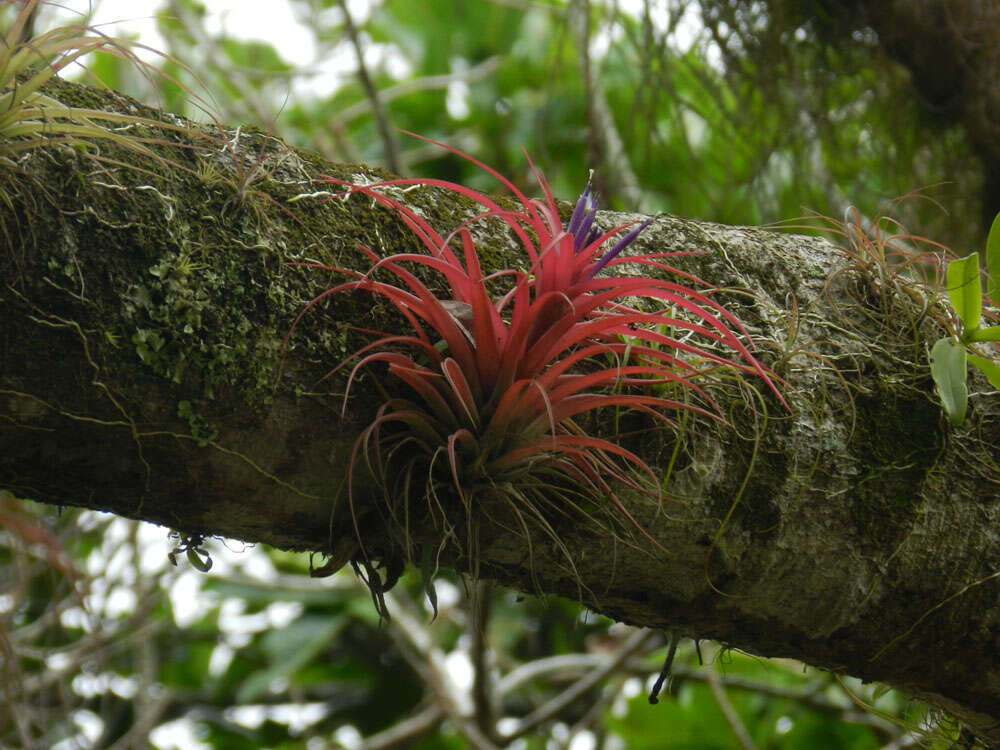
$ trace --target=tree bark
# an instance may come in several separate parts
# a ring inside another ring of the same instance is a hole
[[[651,433],[643,419],[619,423],[620,439],[662,470],[669,499],[662,507],[640,496],[621,495],[632,514],[668,552],[582,517],[553,513],[562,546],[543,534],[509,534],[501,509],[474,509],[475,554],[462,539],[447,540],[415,502],[410,534],[443,563],[528,592],[565,595],[629,624],[668,629],[893,685],[956,714],[983,739],[1000,744],[1000,545],[1000,404],[974,380],[970,419],[960,428],[950,427],[932,390],[928,346],[945,333],[943,304],[916,282],[815,238],[659,216],[637,242],[640,250],[699,251],[675,264],[723,290],[716,297],[751,331],[761,360],[781,377],[790,412],[765,391],[721,379],[714,391],[730,424],[687,423],[674,432]],[[412,236],[391,213],[360,196],[330,199],[318,174],[369,183],[385,175],[365,165],[333,165],[258,133],[192,126],[186,133],[163,129],[162,163],[108,145],[96,156],[60,146],[28,153],[16,172],[3,168],[0,238],[0,488],[40,502],[97,509],[168,526],[190,535],[216,535],[292,549],[323,551],[342,561],[357,551],[357,534],[345,487],[351,448],[381,398],[376,376],[361,377],[341,418],[344,373],[319,379],[370,337],[351,327],[384,330],[400,325],[389,308],[364,294],[339,295],[307,314],[284,350],[283,338],[309,299],[342,278],[294,264],[313,261],[366,269],[357,242],[385,254],[414,248]],[[391,560],[399,554],[397,535],[380,520],[378,494],[358,492],[353,511],[369,558]],[[467,203],[444,191],[422,188],[392,193],[445,232],[471,213]],[[50,92],[70,104],[86,103],[178,122],[115,94],[60,83]],[[492,271],[523,262],[509,238],[485,223],[476,230],[483,266]],[[614,419],[592,424],[603,437],[616,438]],[[631,217],[604,213],[599,220],[609,226]]]

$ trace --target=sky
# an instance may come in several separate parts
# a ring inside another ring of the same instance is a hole
[[[265,41],[273,45],[283,60],[295,66],[299,74],[293,80],[293,95],[304,96],[328,94],[337,89],[344,79],[352,75],[356,67],[353,51],[347,44],[338,45],[332,50],[318,48],[314,31],[295,14],[302,4],[283,0],[268,0],[260,4],[238,0],[205,0],[206,12],[204,30],[211,37],[222,36],[247,41]],[[46,29],[59,24],[78,22],[93,10],[92,25],[113,36],[134,36],[150,50],[136,50],[139,56],[152,61],[157,56],[153,50],[166,50],[167,43],[157,28],[156,13],[167,6],[167,0],[50,0],[41,26]],[[368,0],[347,0],[348,9],[356,23],[362,23],[368,16],[373,4]],[[366,52],[366,63],[377,64],[385,55],[385,50],[373,45]],[[402,77],[407,74],[397,65],[397,70],[389,70]],[[340,12],[339,7],[325,11],[337,16]],[[187,64],[197,65],[196,60],[184,60]],[[261,7],[266,7],[267,12],[260,12]]]
[[[298,65],[311,64],[314,47],[312,35],[306,27],[297,21],[288,0],[266,0],[267,12],[259,12],[261,6],[241,0],[206,0],[206,31],[213,35],[224,29],[227,35],[242,39],[267,40],[274,44],[288,61]],[[59,18],[78,16],[95,7],[94,25],[110,24],[115,33],[129,32],[138,34],[143,43],[157,49],[166,47],[165,41],[156,29],[155,12],[166,4],[164,0],[58,0]],[[357,19],[366,16],[369,4],[366,0],[351,0],[347,6]]]

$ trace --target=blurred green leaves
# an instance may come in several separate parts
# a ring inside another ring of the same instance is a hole
[[[251,703],[262,696],[279,679],[286,681],[300,669],[318,657],[338,635],[347,623],[346,617],[329,617],[313,615],[301,617],[282,629],[268,631],[262,639],[261,646],[268,659],[268,666],[255,672],[242,682],[234,695],[237,703]]]

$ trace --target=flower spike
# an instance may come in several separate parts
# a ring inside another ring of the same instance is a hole
[[[574,251],[578,253],[584,247],[594,240],[592,225],[597,213],[597,196],[591,193],[593,170],[590,170],[586,187],[577,202],[566,231],[574,237]]]

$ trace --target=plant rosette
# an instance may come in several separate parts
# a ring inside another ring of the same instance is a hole
[[[473,189],[438,179],[400,179],[360,186],[329,177],[319,181],[344,186],[343,199],[357,192],[396,213],[425,249],[381,257],[368,247],[359,248],[372,263],[366,272],[318,264],[301,264],[350,278],[315,297],[292,324],[289,337],[304,314],[330,296],[363,289],[391,303],[408,323],[405,334],[382,334],[350,355],[326,376],[352,364],[345,391],[344,410],[353,384],[363,369],[382,365],[403,390],[386,399],[355,442],[348,471],[349,503],[354,517],[354,483],[362,462],[382,487],[391,516],[402,525],[409,523],[413,496],[424,497],[434,518],[445,515],[442,495],[449,492],[464,507],[466,522],[442,519],[447,530],[467,524],[477,502],[499,497],[507,503],[523,534],[534,523],[558,545],[562,544],[549,520],[552,513],[591,514],[590,508],[604,506],[655,547],[664,549],[636,520],[614,492],[618,484],[663,501],[655,473],[636,453],[585,430],[583,416],[605,408],[638,412],[673,427],[671,414],[694,413],[724,423],[720,410],[699,383],[723,370],[761,378],[784,405],[771,374],[754,357],[749,335],[737,319],[712,298],[710,285],[664,262],[689,252],[622,253],[654,219],[602,230],[596,225],[597,201],[588,182],[565,228],[544,176],[531,165],[544,199],[530,199],[497,171],[452,148],[430,141],[478,165],[511,192],[520,206],[511,210]],[[443,236],[415,211],[386,194],[394,187],[441,188],[471,200],[482,210]],[[528,271],[511,268],[485,273],[470,229],[481,222],[500,220],[525,253]],[[604,277],[601,272],[624,263],[655,270],[656,276]],[[417,266],[439,273],[447,293],[435,293],[415,273]]]

